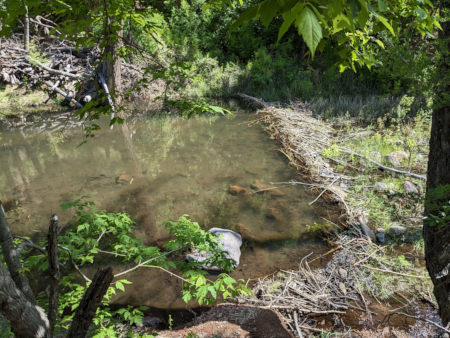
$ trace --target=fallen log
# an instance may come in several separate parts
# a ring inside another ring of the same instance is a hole
[[[247,105],[256,110],[260,109],[264,109],[269,107],[269,104],[265,103],[263,100],[241,93],[237,93],[232,96],[240,100]]]

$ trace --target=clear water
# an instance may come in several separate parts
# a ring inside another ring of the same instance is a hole
[[[46,232],[50,215],[56,211],[62,223],[71,217],[70,211],[62,212],[59,207],[61,203],[74,200],[82,195],[88,195],[98,208],[128,212],[138,224],[136,235],[149,244],[160,244],[169,238],[162,223],[187,213],[204,228],[219,227],[229,228],[241,233],[245,240],[240,265],[234,275],[240,278],[257,278],[281,268],[293,268],[306,253],[323,251],[324,246],[306,234],[306,225],[321,221],[315,210],[308,204],[314,197],[302,187],[281,186],[274,190],[270,183],[296,179],[296,173],[279,150],[279,146],[257,125],[249,126],[248,122],[257,117],[250,114],[239,113],[231,117],[204,117],[191,119],[173,118],[133,118],[111,130],[103,128],[85,145],[76,147],[82,140],[82,128],[73,128],[51,132],[45,128],[29,130],[14,129],[0,132],[0,199],[7,202],[10,225],[14,233],[31,235]],[[179,308],[185,306],[179,296],[179,282],[160,271],[140,270],[127,277],[134,282],[126,293],[117,297],[116,302],[153,306],[163,308]],[[246,194],[234,196],[228,190],[234,184],[246,189]],[[114,267],[118,271],[126,267]]]

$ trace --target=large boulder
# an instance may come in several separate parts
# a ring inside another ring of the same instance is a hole
[[[233,231],[228,229],[216,228],[212,228],[207,231],[218,237],[218,241],[221,245],[222,249],[225,253],[225,257],[234,261],[232,265],[234,269],[239,265],[241,252],[240,248],[242,244],[242,239],[241,235]],[[187,260],[193,260],[200,263],[205,261],[210,257],[210,253],[203,251],[199,252],[195,251],[186,256]],[[205,265],[202,267],[206,270],[217,271],[222,270],[216,266]]]

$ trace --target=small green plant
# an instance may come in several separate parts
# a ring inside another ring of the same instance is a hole
[[[332,144],[332,145],[322,151],[321,155],[327,158],[339,157],[340,153],[339,147],[336,144]]]
[[[241,280],[237,281],[225,273],[221,274],[213,281],[206,278],[206,272],[201,269],[204,264],[221,267],[224,271],[232,271],[232,261],[226,257],[214,235],[201,229],[198,223],[191,221],[186,215],[173,222],[167,222],[166,226],[173,239],[165,244],[163,249],[145,245],[140,239],[133,237],[134,223],[127,213],[110,213],[103,210],[95,210],[93,202],[87,200],[85,195],[73,202],[62,204],[62,209],[75,208],[76,222],[57,237],[60,245],[59,256],[60,263],[74,266],[76,271],[88,282],[82,283],[72,272],[62,276],[60,283],[61,292],[59,300],[57,332],[68,327],[83,295],[90,282],[82,272],[81,267],[93,266],[101,255],[108,255],[118,263],[125,262],[134,264],[133,268],[115,274],[116,278],[124,276],[130,271],[139,268],[158,268],[183,281],[183,299],[187,302],[192,299],[201,304],[212,304],[219,294],[224,298],[250,293]],[[109,288],[93,321],[95,327],[91,333],[93,337],[116,337],[115,328],[118,323],[127,323],[129,327],[134,324],[141,324],[145,307],[136,307],[126,306],[113,311],[109,307],[109,302],[116,293],[125,291],[126,286],[132,283],[126,279],[117,279]],[[33,255],[29,248],[24,263],[24,271],[32,272],[45,271],[48,267],[47,255]],[[204,250],[210,254],[209,258],[202,263],[171,259],[173,253],[192,250]],[[40,306],[45,308],[49,305],[45,292],[38,296]],[[168,270],[177,268],[178,274]],[[42,242],[41,248],[47,244]]]
[[[169,314],[168,321],[168,326],[170,331],[172,331],[173,325],[173,319],[171,314]]]
[[[42,64],[48,63],[50,60],[46,58],[44,54],[43,55],[37,46],[37,44],[32,40],[31,39],[28,52],[30,61],[30,63],[35,65],[39,63]]]

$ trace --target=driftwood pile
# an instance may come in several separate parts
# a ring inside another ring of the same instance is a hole
[[[21,35],[16,35],[6,39],[0,37],[0,82],[16,86],[25,86],[29,88],[41,87],[51,93],[55,92],[63,96],[66,100],[79,108],[92,99],[96,90],[104,90],[105,82],[95,85],[94,78],[99,80],[103,77],[96,72],[98,63],[101,57],[100,49],[96,47],[87,47],[77,48],[74,43],[54,36],[34,36],[27,52]],[[130,89],[145,73],[135,66],[122,61],[121,69],[122,81],[121,86],[123,90]],[[49,24],[43,28],[48,30],[52,28]]]
[[[372,311],[370,306],[374,299],[382,303],[377,297],[387,298],[400,297],[400,301],[407,305],[415,298],[420,298],[432,302],[431,293],[431,283],[428,276],[416,270],[413,266],[399,267],[387,259],[383,248],[376,245],[367,239],[349,233],[338,236],[336,243],[337,247],[311,261],[310,255],[303,258],[299,265],[298,270],[284,271],[259,279],[253,289],[255,295],[247,297],[240,296],[239,302],[277,310],[294,333],[305,330],[316,331],[309,324],[310,320],[308,316],[343,314],[350,310],[362,313],[366,321],[373,324],[375,316],[382,316]],[[324,268],[312,270],[308,263],[333,253],[333,259]],[[422,294],[413,286],[418,282],[430,284],[429,294]],[[379,284],[378,280],[380,276],[389,280],[388,286]],[[370,290],[371,300],[367,299],[364,290]],[[437,323],[429,323],[435,327]]]
[[[46,89],[52,92],[56,92],[60,94],[77,106],[81,108],[81,104],[74,100],[76,84],[80,80],[89,78],[92,74],[94,69],[93,64],[98,58],[98,51],[93,48],[84,48],[77,50],[72,42],[64,40],[54,40],[40,39],[36,38],[31,45],[30,50],[26,51],[21,40],[15,36],[10,39],[0,39],[0,79],[5,83],[17,86],[25,86],[30,88],[45,85]]]

